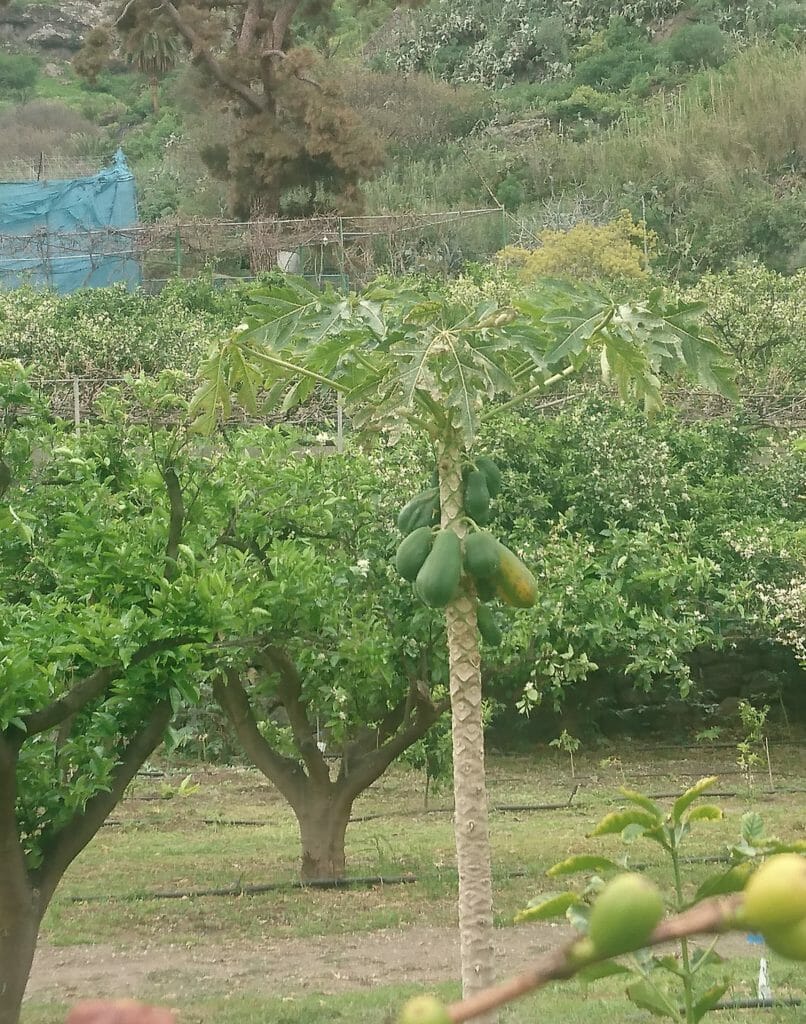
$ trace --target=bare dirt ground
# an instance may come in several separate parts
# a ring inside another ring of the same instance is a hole
[[[270,995],[328,994],[371,987],[412,982],[429,984],[456,979],[459,975],[459,951],[455,929],[424,926],[303,939],[294,938],[261,945],[228,944],[126,948],[103,944],[58,947],[42,944],[38,949],[27,995],[43,1001],[103,997],[146,997],[163,1001],[180,1000],[199,995],[224,991]],[[536,923],[525,927],[496,930],[497,953],[510,974],[526,969],[534,959],[571,934],[567,927]],[[746,955],[753,949],[743,936],[734,934],[720,939],[720,951],[734,955]]]

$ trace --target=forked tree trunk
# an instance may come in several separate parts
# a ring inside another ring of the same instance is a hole
[[[341,879],[345,873],[345,837],[351,811],[352,801],[347,802],[330,792],[321,794],[320,798],[306,799],[302,805],[293,807],[298,822],[302,849],[301,875],[302,881]]]
[[[454,822],[459,882],[458,907],[463,992],[466,997],[494,983],[492,892],[482,717],[481,674],[475,596],[462,589],[446,609],[451,699],[455,812]],[[461,451],[454,441],[437,447],[443,527],[452,529],[462,537],[467,527],[459,520],[463,513]]]

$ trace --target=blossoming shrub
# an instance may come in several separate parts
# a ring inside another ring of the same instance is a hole
[[[499,422],[489,445],[503,471],[505,492],[498,523],[507,542],[524,557],[537,576],[541,597],[536,608],[512,615],[492,696],[527,710],[541,701],[560,708],[579,702],[591,715],[672,700],[708,701],[710,680],[692,677],[691,667],[699,651],[763,647],[768,650],[771,681],[780,663],[798,671],[784,648],[798,652],[792,637],[804,635],[803,590],[795,585],[806,576],[806,535],[802,526],[803,457],[786,438],[772,438],[725,421],[686,423],[670,412],[649,424],[642,415],[595,396],[576,403],[554,419],[518,417]]]
[[[194,371],[213,339],[236,324],[246,306],[247,288],[239,286],[222,290],[214,288],[210,282],[195,280],[170,282],[157,297],[127,290],[122,286],[82,290],[66,296],[29,287],[0,294],[0,359],[17,358],[40,377],[83,376],[116,376],[126,372],[143,372],[149,376],[167,368]]]
[[[532,250],[509,245],[495,256],[501,266],[515,269],[519,278],[525,285],[541,277],[560,277],[589,282],[645,279],[648,275],[647,258],[655,251],[656,237],[642,222],[634,222],[629,211],[622,211],[619,217],[608,223],[600,225],[582,221],[566,231],[545,229],[537,235],[538,247]]]

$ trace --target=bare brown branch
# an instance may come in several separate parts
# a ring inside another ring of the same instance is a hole
[[[183,18],[176,6],[168,0],[161,0],[161,8],[171,20],[177,31],[185,40],[191,50],[192,58],[195,62],[204,64],[215,79],[221,86],[241,99],[255,112],[262,113],[266,108],[264,98],[254,91],[246,84],[230,75],[215,58],[203,40]]]

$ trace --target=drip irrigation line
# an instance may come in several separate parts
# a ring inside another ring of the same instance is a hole
[[[75,895],[68,898],[71,903],[128,902],[159,900],[180,900],[213,896],[236,897],[276,892],[314,889],[319,890],[362,888],[411,884],[430,879],[439,880],[443,874],[457,875],[457,868],[445,868],[441,874],[432,876],[421,876],[410,874],[395,876],[377,876],[305,880],[249,885],[239,885],[205,889],[159,892],[138,892],[126,894],[107,894]],[[494,880],[529,877],[530,873],[523,869],[516,869],[496,875]]]
[[[801,1006],[801,998],[785,998],[781,999],[775,998],[764,1000],[754,1000],[750,999],[744,1000],[734,1000],[718,1003],[710,1009],[715,1010],[740,1009],[755,1009],[759,1008],[766,1009],[775,1008],[785,1006]]]

